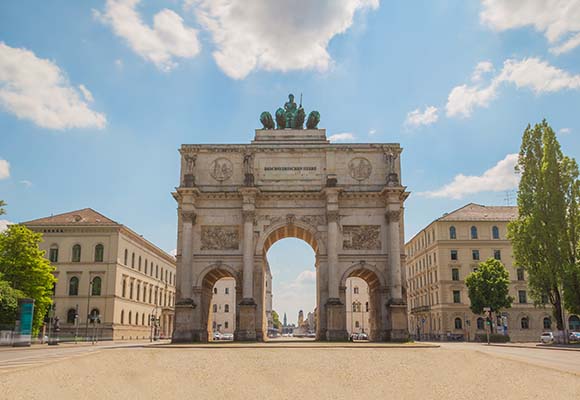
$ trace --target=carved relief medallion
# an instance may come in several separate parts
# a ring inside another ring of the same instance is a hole
[[[349,171],[352,178],[356,180],[361,181],[367,179],[370,175],[372,171],[372,166],[369,160],[365,158],[361,157],[356,157],[351,160],[348,165]]]
[[[229,159],[225,158],[218,158],[214,160],[210,166],[210,175],[215,179],[221,182],[222,181],[226,180],[232,176],[233,170],[233,164]]]
[[[380,235],[381,229],[381,225],[345,225],[343,228],[343,249],[348,250],[381,250],[381,240]]]
[[[238,250],[240,238],[238,226],[209,226],[205,225],[201,227],[201,250]]]

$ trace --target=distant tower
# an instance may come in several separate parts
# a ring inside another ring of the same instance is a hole
[[[304,321],[304,315],[303,310],[300,310],[298,314],[298,327],[301,327],[303,325]]]
[[[283,322],[283,326],[287,326],[287,318],[286,313],[284,313]]]

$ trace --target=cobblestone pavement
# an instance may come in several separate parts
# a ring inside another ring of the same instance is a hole
[[[438,348],[414,348],[404,345],[392,347],[360,347],[352,346],[287,347],[263,346],[164,346],[106,349],[81,356],[16,371],[10,371],[0,375],[0,398],[13,399],[120,399],[293,399],[305,397],[315,399],[491,399],[580,399],[580,377],[572,372],[543,367],[530,363],[482,352],[478,348],[445,346]],[[564,352],[550,351],[555,357]]]

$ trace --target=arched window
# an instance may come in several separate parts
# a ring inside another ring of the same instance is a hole
[[[134,268],[135,266],[135,254],[133,251],[131,258],[131,267]]]
[[[457,238],[456,233],[456,228],[453,226],[452,225],[449,229],[449,238],[451,239],[455,239]]]
[[[120,323],[123,324],[124,322],[124,310],[121,311],[120,319]]]
[[[98,276],[93,278],[92,283],[91,295],[94,296],[99,296],[101,295],[102,279]]]
[[[137,312],[135,316],[135,325],[139,325],[139,313]]]
[[[580,331],[580,319],[577,315],[573,315],[569,317],[569,329],[572,331]]]
[[[230,322],[226,321],[224,323],[224,328],[227,329],[229,328],[229,323]]]
[[[521,320],[521,329],[529,329],[529,318],[527,317],[523,317]]]
[[[95,308],[93,309],[92,309],[89,315],[89,318],[91,322],[99,322],[100,317],[100,313],[99,309]]]
[[[455,328],[456,329],[462,329],[462,322],[461,318],[455,318],[454,322]]]
[[[359,288],[355,286],[353,290],[354,295],[355,294],[359,294]]]
[[[483,330],[485,327],[484,323],[484,319],[482,317],[478,317],[480,318],[477,318],[477,329],[479,330]]]
[[[493,226],[492,229],[492,238],[495,239],[499,239],[499,228],[497,226]]]
[[[97,262],[103,262],[104,260],[104,247],[102,244],[98,244],[95,246],[95,250],[94,261]]]
[[[477,227],[473,226],[471,228],[471,239],[477,239],[478,237]]]
[[[125,249],[124,254],[124,265],[126,265],[127,267],[128,263],[128,251],[129,250]]]
[[[545,330],[547,330],[551,329],[551,318],[547,317],[546,316],[543,320],[543,326]]]
[[[359,328],[360,326],[360,325],[359,321],[355,321],[355,328]]]
[[[225,313],[229,313],[229,304],[225,304],[224,307],[224,311]]]
[[[67,313],[67,323],[71,323],[71,324],[75,322],[76,314],[76,310],[74,309],[69,309]]]
[[[79,285],[79,281],[78,277],[72,277],[69,281],[69,295],[72,296],[77,296],[78,294]]]
[[[71,261],[74,262],[80,262],[81,258],[81,248],[80,244],[75,244],[72,249],[72,257]]]
[[[50,246],[49,253],[49,261],[52,262],[58,262],[58,252],[59,250],[58,245],[54,244]]]
[[[216,313],[217,311],[217,304],[213,304],[213,312]]]
[[[218,292],[218,291],[217,287],[214,287],[213,292],[215,294],[219,293]]]
[[[132,323],[132,313],[133,312],[129,311],[128,318],[128,324],[131,325]]]

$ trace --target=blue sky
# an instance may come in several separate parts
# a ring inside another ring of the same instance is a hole
[[[303,93],[305,110],[317,109],[322,115],[320,126],[335,140],[362,142],[399,142],[403,147],[403,181],[412,193],[406,204],[406,233],[407,239],[436,217],[469,202],[505,205],[505,192],[515,189],[518,180],[511,172],[524,127],[546,118],[557,132],[565,154],[580,157],[580,1],[555,0],[473,0],[469,1],[289,0],[270,1],[180,0],[51,1],[5,0],[0,5],[0,197],[9,204],[5,220],[17,222],[89,206],[128,226],[168,251],[175,249],[176,204],[169,194],[178,183],[178,147],[183,143],[249,143],[261,112],[279,107],[289,92]],[[299,251],[302,257],[284,257],[302,248],[290,239],[272,248],[271,265],[276,275],[274,291],[307,282],[312,261],[308,251]],[[295,299],[279,306],[294,315],[299,307],[308,309],[310,303]],[[273,259],[292,259],[294,265],[275,266]]]

